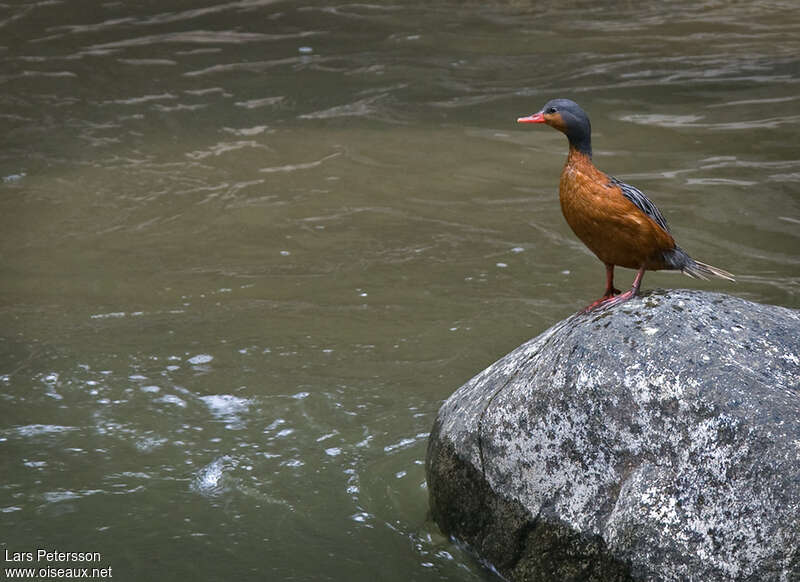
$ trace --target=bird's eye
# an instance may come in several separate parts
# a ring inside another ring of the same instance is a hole
[[[546,110],[546,113],[551,114],[553,114],[557,112],[557,108],[552,106]]]

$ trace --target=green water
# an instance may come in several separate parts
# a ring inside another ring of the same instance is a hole
[[[428,522],[423,462],[428,434],[440,402],[480,369],[597,297],[604,291],[604,268],[572,235],[560,214],[556,187],[567,144],[557,131],[513,123],[555,96],[580,102],[592,117],[596,164],[648,193],[666,216],[680,245],[697,258],[735,273],[738,283],[698,282],[674,273],[647,273],[642,287],[691,287],[725,292],[756,301],[800,308],[800,113],[800,19],[794,2],[496,3],[345,4],[251,0],[220,2],[22,2],[0,5],[0,519],[0,557],[38,550],[102,553],[99,565],[121,580],[490,580],[493,576]],[[70,567],[65,561],[6,561],[1,566]],[[617,285],[627,286],[634,273],[619,269]]]

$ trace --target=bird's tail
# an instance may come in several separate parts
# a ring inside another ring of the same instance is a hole
[[[731,281],[735,281],[734,275],[724,270],[702,262],[691,259],[681,269],[683,273],[693,278],[707,280],[713,277],[724,279]]]

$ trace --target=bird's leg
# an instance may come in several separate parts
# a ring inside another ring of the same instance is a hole
[[[633,282],[632,287],[630,291],[632,297],[638,294],[645,270],[643,265],[637,272]]]
[[[586,312],[591,311],[605,302],[610,299],[621,293],[620,290],[615,288],[613,284],[614,272],[615,265],[607,263],[605,264],[606,270],[606,288],[603,296],[586,307],[583,311]]]
[[[620,294],[620,290],[615,288],[613,284],[614,272],[614,265],[612,264],[606,263],[606,289],[604,294],[601,299],[606,299],[614,296]]]
[[[638,294],[645,271],[645,267],[641,267],[637,272],[630,290],[618,295],[606,295],[602,298],[597,300],[585,308],[582,312],[588,312],[601,307],[604,308],[624,302],[630,299]],[[609,285],[612,291],[617,291],[613,289],[613,285]],[[607,273],[609,272],[607,265]],[[608,294],[609,290],[605,291]],[[613,265],[611,269],[613,272]]]

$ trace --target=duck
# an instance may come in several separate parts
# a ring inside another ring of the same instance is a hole
[[[694,259],[677,245],[664,216],[654,203],[641,190],[599,170],[592,161],[591,126],[588,115],[575,101],[560,98],[549,100],[539,112],[516,119],[519,124],[545,124],[563,133],[568,138],[569,152],[559,180],[559,199],[563,215],[573,232],[606,267],[606,283],[604,295],[584,308],[584,312],[607,308],[624,302],[638,295],[645,271],[678,270],[693,278],[705,280],[717,278],[735,282],[735,277],[727,271]],[[637,270],[631,288],[624,293],[614,287],[614,271],[617,266]]]

